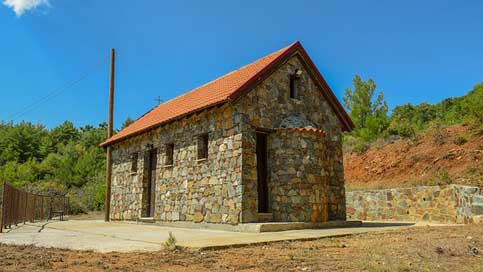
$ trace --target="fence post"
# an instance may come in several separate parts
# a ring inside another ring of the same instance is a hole
[[[23,208],[23,223],[25,226],[25,220],[27,217],[27,209],[28,199],[29,201],[28,197],[29,197],[27,193],[28,192],[23,192],[23,196],[25,199],[24,204],[25,206]]]
[[[40,196],[41,200],[41,209],[40,218],[41,222],[44,218],[43,215],[44,217],[44,206],[43,208],[44,204],[44,197],[42,196]]]
[[[2,202],[2,215],[0,219],[0,233],[4,232],[3,231],[5,219],[5,214],[6,210],[5,206],[6,194],[6,182],[3,183]]]
[[[18,226],[20,213],[19,211],[20,207],[20,195],[19,191],[15,191],[16,199],[15,197],[14,216],[15,222],[15,226]]]
[[[37,208],[36,210],[37,204],[36,206],[37,200],[36,195],[33,194],[32,197],[33,195],[32,207],[31,223],[34,223],[35,221],[36,214]]]
[[[67,205],[66,215],[70,215],[70,201],[69,197],[66,197],[67,204],[66,207]]]

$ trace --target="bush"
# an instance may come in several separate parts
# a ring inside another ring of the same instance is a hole
[[[413,138],[416,136],[416,132],[409,122],[401,121],[391,121],[390,125],[388,129],[388,134],[391,135],[397,135],[403,137],[409,138]]]
[[[445,144],[448,137],[448,132],[447,134],[446,127],[440,122],[431,122],[428,129],[428,135],[429,135],[433,138],[433,142],[438,145],[442,145]]]
[[[75,187],[69,190],[68,196],[71,201],[71,205],[74,212],[79,213],[85,213],[88,211],[100,211],[104,209],[105,201],[105,192],[106,188],[104,182],[90,182],[83,186],[79,188]]]
[[[367,151],[369,148],[369,143],[358,137],[349,134],[345,134],[343,140],[343,144],[344,152],[350,152],[350,153],[354,152],[360,155]]]
[[[446,169],[441,169],[437,171],[433,178],[431,186],[432,185],[448,185],[453,183],[453,181],[448,172]]]
[[[86,214],[87,212],[87,211],[75,197],[69,196],[69,212],[71,215]]]
[[[467,141],[466,137],[460,135],[456,137],[455,137],[453,141],[454,144],[458,145],[462,145],[466,143]]]
[[[369,148],[370,145],[366,142],[363,142],[361,141],[354,146],[354,150],[353,151],[359,155],[361,155],[366,152]]]
[[[483,174],[483,170],[477,167],[468,167],[465,171],[465,173],[472,176],[481,175]]]
[[[176,243],[177,241],[175,237],[172,233],[173,232],[169,232],[169,236],[167,240],[164,244],[164,247],[166,250],[173,251],[177,248]]]

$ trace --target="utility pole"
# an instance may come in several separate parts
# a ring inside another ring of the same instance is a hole
[[[109,109],[108,126],[107,137],[110,138],[113,136],[113,123],[114,101],[115,74],[115,49],[111,49],[110,79],[109,96]],[[106,167],[106,188],[105,211],[106,209],[105,220],[106,222],[110,221],[110,213],[111,191],[112,165],[112,150],[110,145],[107,146]]]

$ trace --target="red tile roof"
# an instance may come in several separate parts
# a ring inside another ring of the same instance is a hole
[[[299,42],[296,42],[256,61],[190,91],[184,94],[159,105],[113,136],[102,143],[101,146],[106,146],[124,139],[130,137],[137,135],[160,125],[198,111],[230,101],[255,84],[261,78],[273,67],[297,50],[306,58],[309,65],[313,67],[323,83],[327,87],[329,104],[335,107],[336,113],[341,119],[346,130],[350,130],[354,127],[352,122],[328,86],[325,82]]]
[[[319,136],[323,137],[327,135],[326,134],[324,130],[313,128],[278,128],[277,130],[291,131],[305,133],[313,134]]]

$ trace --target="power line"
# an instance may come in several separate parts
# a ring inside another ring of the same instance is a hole
[[[90,75],[96,70],[104,64],[110,58],[107,56],[100,61],[94,64],[92,68],[83,74],[82,76],[75,80],[66,83],[65,85],[50,92],[45,96],[34,102],[28,105],[19,111],[15,113],[10,115],[7,119],[13,121],[18,119],[28,113],[36,109],[41,105],[46,102],[58,96],[67,90],[80,82],[86,78]]]

